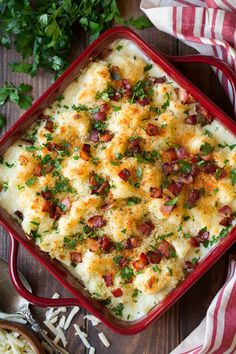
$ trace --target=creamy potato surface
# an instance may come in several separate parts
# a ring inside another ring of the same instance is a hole
[[[114,315],[126,320],[133,320],[143,316],[172,290],[196,267],[198,263],[233,227],[236,208],[236,139],[187,92],[181,88],[131,42],[127,40],[117,40],[81,73],[57,100],[41,114],[35,123],[2,157],[0,167],[0,205],[20,223],[25,233],[36,242],[41,249],[64,264],[85,286],[92,296],[104,302]]]

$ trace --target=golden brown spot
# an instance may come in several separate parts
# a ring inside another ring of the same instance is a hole
[[[20,163],[20,165],[27,165],[28,161],[28,158],[26,156],[22,155],[20,155],[18,159]]]

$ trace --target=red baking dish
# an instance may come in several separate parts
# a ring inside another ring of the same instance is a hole
[[[98,301],[92,298],[80,282],[73,277],[58,261],[53,260],[46,254],[40,251],[38,247],[30,240],[26,236],[19,225],[2,209],[0,209],[0,223],[10,235],[11,243],[9,269],[13,284],[18,292],[30,302],[36,305],[44,307],[53,306],[67,306],[80,305],[100,319],[104,323],[115,332],[126,335],[133,335],[143,330],[153,321],[159,317],[193,285],[223,254],[236,240],[236,227],[216,246],[185,280],[147,314],[138,320],[130,322],[120,320],[116,318]],[[231,132],[236,136],[236,124],[218,107],[211,101],[197,88],[173,67],[167,59],[145,42],[135,33],[129,29],[124,27],[115,27],[105,32],[86,49],[71,65],[56,82],[52,84],[49,88],[32,106],[29,110],[25,112],[0,140],[0,155],[2,155],[10,145],[14,143],[17,139],[33,122],[44,108],[54,101],[57,96],[61,93],[81,70],[106,47],[112,42],[117,39],[122,38],[128,39],[136,43],[147,56],[156,63],[179,84],[194,95],[199,102]],[[18,242],[24,246],[67,290],[72,294],[73,298],[59,299],[47,299],[38,297],[33,295],[26,290],[20,280],[17,273],[17,258]],[[236,77],[233,71],[224,63],[218,59],[199,55],[180,58],[170,57],[171,61],[194,62],[203,62],[217,67],[224,72],[227,76],[231,83],[234,93],[236,92]]]

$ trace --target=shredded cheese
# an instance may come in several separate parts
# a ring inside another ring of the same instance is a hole
[[[103,332],[99,332],[101,333],[98,333],[98,336],[101,341],[104,345],[104,346],[108,348],[109,346],[110,348],[110,344],[107,338]]]
[[[64,326],[64,330],[67,330],[75,315],[79,312],[80,308],[77,306],[75,306],[71,311],[66,321]]]
[[[84,319],[89,319],[87,320],[91,321],[92,325],[95,326],[96,326],[102,322],[99,320],[99,319],[92,315],[86,315],[85,314]]]
[[[83,343],[88,350],[91,347],[88,341],[84,335],[83,334],[83,333],[80,328],[77,324],[74,324],[74,327],[76,331],[76,333],[80,338]]]

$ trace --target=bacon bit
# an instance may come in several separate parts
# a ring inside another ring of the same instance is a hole
[[[97,188],[95,192],[98,194],[103,194],[108,192],[110,188],[110,185],[108,181],[106,181],[103,183],[102,184],[98,189]]]
[[[219,213],[225,217],[220,221],[220,225],[227,227],[228,226],[232,223],[234,217],[233,216],[233,212],[230,206],[226,205],[223,206],[219,209],[218,210]]]
[[[88,161],[90,160],[90,145],[88,144],[83,144],[82,149],[80,152],[80,156],[83,160]]]
[[[158,127],[156,125],[149,123],[146,128],[146,133],[150,136],[157,136],[158,134]]]
[[[131,86],[131,85],[128,81],[127,79],[124,79],[121,81],[122,87],[125,91],[126,92],[130,92]]]
[[[50,200],[52,197],[53,196],[51,191],[42,191],[41,193],[42,197],[46,200]]]
[[[34,176],[40,177],[41,175],[42,177],[41,172],[41,166],[39,165],[38,164],[35,168],[34,172]]]
[[[191,261],[186,261],[185,263],[185,267],[188,271],[189,270],[195,269],[198,264],[198,262],[194,263],[190,262]]]
[[[145,106],[149,104],[150,102],[150,100],[146,97],[142,99],[139,98],[137,101],[138,104],[142,106]]]
[[[179,178],[179,183],[188,184],[194,183],[193,182],[193,176],[190,174],[186,174],[188,175],[180,175]]]
[[[99,133],[96,129],[92,129],[91,133],[90,134],[89,140],[93,142],[93,143],[97,143],[99,140]]]
[[[188,103],[195,103],[196,101],[196,100],[192,94],[188,93],[187,102]]]
[[[190,115],[192,116],[187,116],[184,121],[185,121],[185,124],[192,125],[196,125],[197,123],[197,116],[195,115]]]
[[[201,115],[203,116],[206,121],[207,122],[203,122],[202,126],[203,125],[205,124],[203,123],[211,123],[214,119],[204,107],[200,105],[198,105],[197,108],[197,112]]]
[[[177,153],[175,148],[170,148],[166,150],[165,155],[167,155],[167,158],[171,161],[176,161],[178,158]]]
[[[201,159],[205,161],[210,161],[212,158],[212,154],[210,153],[206,155],[200,155]]]
[[[141,149],[140,144],[142,140],[141,138],[136,138],[132,139],[129,139],[127,147],[127,151],[131,156],[135,156],[134,155],[141,152]]]
[[[23,213],[21,211],[17,210],[13,213],[20,219],[23,220]]]
[[[101,135],[100,140],[102,142],[109,142],[113,139],[114,135],[113,133],[109,133],[109,131],[105,131],[103,135]]]
[[[99,251],[100,250],[100,246],[98,241],[94,239],[90,238],[88,238],[87,241],[87,245],[90,251],[95,252]]]
[[[225,205],[220,208],[218,210],[219,213],[225,216],[232,216],[233,212],[231,207],[227,205]]]
[[[177,157],[180,159],[184,159],[188,157],[189,156],[189,152],[188,154],[186,147],[182,146],[179,147],[175,149]]]
[[[20,155],[18,159],[19,159],[20,165],[27,165],[28,161],[28,158],[26,156],[22,155]]]
[[[200,242],[197,237],[191,236],[190,241],[191,246],[194,247],[199,247],[200,243]]]
[[[148,281],[147,284],[149,289],[152,289],[154,284],[155,284],[157,280],[155,276],[151,276]]]
[[[105,112],[109,111],[110,107],[108,103],[105,102],[101,104],[100,108],[100,112]]]
[[[198,233],[197,238],[199,242],[203,243],[209,239],[209,233],[208,231],[203,229],[204,230],[200,230]]]
[[[160,263],[161,259],[162,259],[162,255],[160,251],[156,250],[158,251],[149,251],[147,254],[147,256],[149,263],[154,264],[156,264]]]
[[[150,197],[153,198],[162,198],[163,192],[161,188],[151,187],[150,188]]]
[[[185,104],[187,102],[188,96],[188,92],[184,89],[180,87],[180,88],[177,89],[178,93],[178,96],[181,102]]]
[[[89,177],[89,185],[91,186],[98,187],[97,178],[97,174],[94,172],[92,172]]]
[[[206,162],[206,164],[205,164],[201,167],[204,172],[206,173],[213,174],[215,171],[216,173],[217,167],[213,162]]]
[[[164,83],[166,82],[166,78],[164,75],[163,77],[155,78],[154,84],[155,82],[155,84]]]
[[[128,169],[125,169],[121,170],[118,174],[119,177],[126,182],[127,182],[130,176],[131,175],[129,170]]]
[[[160,210],[163,215],[166,216],[166,217],[170,215],[173,210],[175,206],[169,205],[165,205],[167,201],[168,203],[168,201],[172,199],[170,197],[166,197],[164,203],[160,206]]]
[[[122,296],[123,294],[122,290],[119,288],[115,289],[114,288],[111,292],[113,296],[117,298],[118,297]]]
[[[52,133],[54,128],[54,126],[53,122],[49,119],[48,120],[47,118],[46,123],[44,127],[45,129]]]
[[[233,220],[233,216],[231,217],[227,217],[223,219],[220,221],[220,225],[224,226],[225,227],[229,226],[232,222]]]
[[[66,208],[66,211],[70,210],[71,206],[71,201],[69,197],[66,197],[64,198],[60,201],[62,205],[63,204]]]
[[[172,174],[175,170],[175,164],[168,162],[164,163],[163,163],[161,167],[162,167],[162,172],[166,175],[164,176],[168,176]]]
[[[136,268],[134,269],[138,271],[144,269],[146,265],[147,266],[149,264],[148,257],[143,253],[141,253],[139,260],[138,260],[134,262],[133,263],[133,267]]]
[[[51,209],[51,203],[48,201],[44,201],[43,207],[42,208],[42,212],[49,212],[47,213],[51,212],[52,207]]]
[[[76,263],[77,264],[82,262],[82,257],[81,253],[74,251],[72,252],[70,252],[70,258],[72,263]]]
[[[99,215],[95,215],[97,216],[94,216],[88,219],[87,223],[89,227],[94,228],[92,229],[100,228],[106,225],[107,223],[107,221],[102,217],[104,216]]]
[[[56,150],[56,149],[58,146],[58,145],[52,142],[48,142],[46,145],[47,149],[51,152],[51,151]]]
[[[137,230],[140,231],[138,232],[145,236],[149,236],[151,233],[155,228],[154,224],[150,221],[152,220],[147,220],[147,221],[137,226]]]
[[[227,175],[225,170],[222,168],[218,168],[217,171],[217,175],[216,179],[219,180],[223,179],[226,175]]]
[[[129,259],[125,257],[122,257],[119,262],[119,267],[122,268],[128,265],[129,263]]]
[[[191,207],[195,206],[195,202],[200,198],[201,194],[199,189],[192,189],[188,191],[187,205],[191,208]]]
[[[170,192],[175,196],[178,196],[181,192],[183,187],[183,183],[177,182],[173,182],[171,183],[170,183],[168,187],[167,187]]]
[[[174,253],[175,255],[175,250],[174,246],[165,240],[162,240],[160,244],[159,244],[157,249],[162,255],[163,256],[167,258],[169,258],[173,256]]]
[[[105,235],[104,236],[98,239],[98,242],[102,250],[102,251],[106,252],[109,251],[112,246],[112,243],[109,238]]]
[[[133,237],[126,239],[124,242],[124,248],[128,249],[132,249],[138,247],[140,245],[140,241],[138,237]]]
[[[112,286],[113,284],[112,274],[107,273],[107,274],[102,276],[107,287]]]
[[[122,94],[119,92],[114,92],[114,95],[110,97],[110,99],[117,102],[117,100],[118,102],[121,97],[122,99]]]
[[[96,112],[93,116],[93,117],[95,121],[105,121],[107,117],[106,113],[103,111],[102,112],[100,111],[98,112]]]

